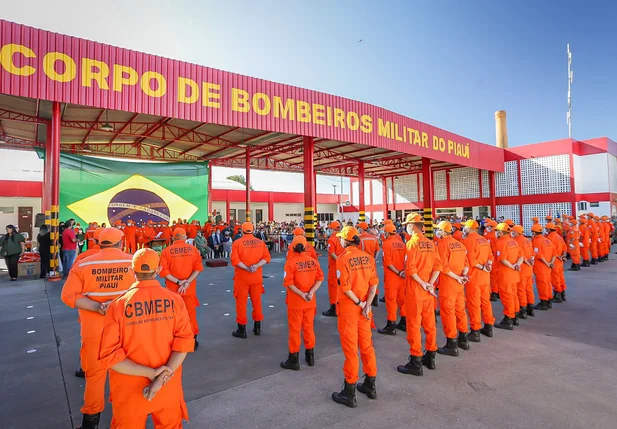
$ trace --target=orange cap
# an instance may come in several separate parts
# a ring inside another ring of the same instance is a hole
[[[384,225],[392,224],[393,226],[394,222],[390,219],[386,219],[384,222]]]
[[[298,227],[293,230],[293,235],[296,236],[303,236],[305,232],[303,229]]]
[[[554,223],[550,222],[545,225],[546,230],[547,229],[554,230],[556,230],[556,225]]]
[[[365,222],[360,222],[358,225],[358,227],[364,230],[367,230],[369,227],[367,223]]]
[[[507,219],[502,222],[506,224],[511,228],[516,225],[515,224],[514,221],[510,219]]]
[[[139,273],[150,273],[155,271],[159,265],[160,258],[157,252],[152,249],[148,248],[144,248],[137,251],[134,255],[132,261],[132,268],[134,272]]]
[[[551,215],[547,215],[545,218],[546,220],[551,221],[553,219]]]
[[[452,225],[452,226],[457,229],[460,230],[462,229],[462,226],[460,222],[457,222]]]
[[[396,233],[396,229],[395,225],[394,225],[390,223],[384,226],[384,231],[387,233],[393,234]]]
[[[539,224],[535,224],[531,227],[531,231],[537,233],[542,233],[543,229],[541,225]]]
[[[594,214],[592,212],[588,212],[587,215],[589,217],[594,217]]]
[[[332,222],[327,226],[331,229],[339,230],[341,229],[341,225],[340,222],[336,221]]]
[[[152,220],[148,220],[147,223],[147,225],[152,225],[153,223],[153,221]]]
[[[446,221],[442,221],[437,224],[437,229],[439,229],[447,233],[451,233],[452,231],[452,225],[450,222]]]
[[[296,235],[293,239],[291,245],[292,249],[296,247],[296,245],[301,244],[305,249],[308,245],[308,243],[306,239],[303,235]]]
[[[404,220],[403,225],[406,225],[412,223],[421,223],[425,222],[421,215],[415,213],[411,213],[406,216],[405,222]]]
[[[581,224],[585,224],[587,223],[587,219],[585,217],[581,217],[579,221]]]
[[[468,219],[463,225],[466,227],[476,230],[479,228],[478,222],[472,219]]]
[[[561,223],[562,222],[560,218],[556,218],[555,221],[555,223]]]
[[[537,217],[532,217],[531,219],[532,221],[537,223],[538,221],[539,223],[539,218]]]
[[[346,226],[335,236],[343,238],[348,241],[353,241],[354,237],[358,236],[359,238],[359,233],[357,229],[351,226]]]
[[[113,223],[115,224],[113,225],[118,226],[122,224],[122,221],[120,220],[118,220]]]
[[[105,245],[112,245],[116,244],[120,242],[124,236],[124,233],[120,229],[108,227],[101,230],[99,234],[99,240],[100,244]]]
[[[254,226],[252,222],[244,222],[242,225],[242,231],[245,233],[253,233],[254,231]]]
[[[524,230],[522,226],[520,225],[515,225],[511,230],[519,234],[524,234]]]
[[[100,234],[103,230],[103,228],[97,228],[94,232],[94,239],[98,241],[100,237]]]
[[[181,239],[186,238],[186,233],[185,229],[181,228],[175,228],[172,234],[174,239]]]
[[[504,222],[505,223],[500,223],[496,226],[496,230],[505,232],[509,232],[510,230],[510,226]]]

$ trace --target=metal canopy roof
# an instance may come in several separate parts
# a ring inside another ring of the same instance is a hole
[[[211,161],[213,166],[244,167],[246,162],[246,147],[251,148],[251,168],[282,171],[303,172],[303,137],[298,135],[219,125],[165,117],[88,107],[63,103],[62,116],[61,151],[73,153],[164,161]],[[385,177],[407,174],[421,170],[421,157],[372,146],[315,138],[314,166],[317,173],[333,175],[356,176],[359,161],[365,162],[365,177]],[[51,117],[51,102],[0,94],[0,147],[19,148],[44,147],[48,123]],[[458,166],[450,163],[432,161],[432,166],[439,169]],[[113,131],[106,131],[102,128],[107,122],[113,127]]]

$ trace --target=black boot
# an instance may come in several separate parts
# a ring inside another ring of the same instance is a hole
[[[314,353],[314,348],[310,349],[305,350],[305,360],[308,366],[310,367],[314,366],[315,362]]]
[[[402,315],[399,322],[397,326],[396,324],[396,329],[406,332],[406,317]]]
[[[85,372],[81,367],[76,371],[75,372],[75,376],[79,378],[85,378]]]
[[[255,321],[253,331],[255,336],[260,336],[261,330],[261,322],[259,321]]]
[[[515,316],[512,320],[511,318],[513,326],[518,326],[520,325],[518,317],[516,315],[515,313]]]
[[[357,407],[356,394],[356,385],[348,383],[345,380],[343,390],[340,392],[336,392],[332,394],[333,401],[339,404],[345,405],[348,407],[353,408]]]
[[[381,298],[380,297],[379,302],[385,303],[385,296]]]
[[[554,303],[562,303],[563,301],[560,292],[555,292],[552,301]]]
[[[440,315],[440,310],[438,309],[435,310],[435,315],[436,317]]]
[[[459,332],[458,341],[458,347],[459,347],[464,350],[470,350],[470,345],[468,340],[467,333]]]
[[[400,373],[408,375],[423,376],[423,368],[422,364],[423,358],[410,355],[408,361],[407,365],[399,365],[396,370]]]
[[[367,395],[369,399],[377,399],[376,384],[376,377],[372,377],[365,374],[364,376],[364,380],[362,383],[358,383],[356,387],[358,391]]]
[[[590,264],[593,265],[597,265],[598,262],[596,258],[592,258]]]
[[[548,301],[544,300],[541,300],[539,303],[534,306],[534,309],[537,310],[545,311],[548,310]]]
[[[519,312],[517,315],[518,318],[523,320],[527,319],[527,316],[526,307],[521,307]]]
[[[296,371],[300,369],[299,358],[299,353],[297,352],[295,353],[289,353],[289,355],[286,361],[280,363],[281,368],[286,369],[288,369]]]
[[[534,308],[533,304],[528,304],[526,308],[527,315],[531,317],[534,317],[535,315]]]
[[[499,298],[498,293],[494,292],[491,292],[490,297],[490,301],[492,302],[496,302]]]
[[[568,270],[569,271],[578,271],[577,268],[577,264],[574,264],[574,262]]]
[[[561,292],[561,298],[563,302],[566,302],[567,301],[566,298],[565,290]]]
[[[590,261],[588,260],[584,260],[582,266],[583,267],[590,267]]]
[[[335,304],[331,304],[329,310],[322,312],[322,315],[328,317],[337,317],[336,312],[336,306]]]
[[[450,356],[457,357],[459,356],[458,344],[458,340],[455,338],[453,339],[447,338],[447,342],[445,346],[441,348],[438,348],[437,353]]]
[[[199,343],[197,340],[197,335],[195,335],[194,338],[194,351],[196,351],[198,349]]]
[[[485,323],[483,328],[480,331],[481,334],[486,336],[490,338],[493,337],[493,325],[491,324],[487,324]]]
[[[96,413],[98,414],[84,414],[82,420],[82,427],[77,429],[98,429],[99,425],[100,413]]]
[[[435,351],[425,351],[423,356],[422,359],[422,365],[426,366],[428,370],[434,370],[436,369],[436,365],[435,361],[436,353]]]
[[[513,330],[513,319],[511,319],[507,316],[504,316],[504,318],[499,324],[495,326],[495,328],[509,330]]]
[[[469,342],[480,343],[481,341],[481,339],[480,330],[473,330],[473,328],[468,336],[468,340]]]
[[[396,335],[396,327],[395,322],[391,321],[387,321],[387,322],[386,326],[382,329],[378,329],[378,333],[385,335]]]
[[[246,325],[238,324],[238,327],[236,331],[232,332],[232,335],[237,338],[242,338],[246,339],[247,337],[246,329]]]
[[[375,295],[372,301],[372,304],[370,304],[374,307],[378,307],[379,301],[378,295]]]

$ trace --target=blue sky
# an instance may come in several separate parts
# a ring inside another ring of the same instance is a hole
[[[579,139],[606,136],[617,140],[617,2],[555,0],[500,2],[481,0],[377,1],[317,0],[309,2],[273,0],[251,1],[125,1],[109,0],[92,7],[90,2],[57,0],[17,2],[3,6],[2,17],[9,20],[146,52],[343,96],[374,104],[487,144],[495,143],[494,112],[499,109],[507,110],[510,146],[567,138],[567,99],[566,42],[570,43],[573,54],[573,136]]]

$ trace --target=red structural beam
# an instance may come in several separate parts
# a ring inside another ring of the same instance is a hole
[[[35,123],[44,123],[46,124],[52,121],[48,120],[29,115],[4,109],[0,109],[0,120],[9,120],[18,122]]]
[[[139,115],[139,113],[135,113],[129,120],[126,124],[122,126],[120,130],[115,132],[114,136],[110,139],[109,144],[111,145],[115,140],[117,138],[134,122]],[[96,120],[98,122],[100,118]]]
[[[82,144],[86,144],[86,143],[89,138],[91,134],[95,129],[96,128],[96,124],[95,124],[88,130],[83,140],[82,139]],[[96,122],[98,123],[102,116],[105,112],[107,110],[103,109],[102,109],[95,121]],[[35,134],[35,138],[37,138],[38,137],[36,131]],[[113,137],[112,140],[113,142]]]

